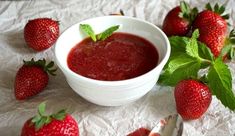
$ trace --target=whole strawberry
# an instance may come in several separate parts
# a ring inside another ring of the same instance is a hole
[[[176,85],[174,93],[177,111],[182,117],[184,120],[188,120],[197,119],[203,115],[206,111],[208,108],[210,104],[212,99],[212,95],[208,87],[204,84],[198,81],[190,79],[186,80],[183,80],[181,81]]]
[[[50,47],[55,43],[58,38],[59,34],[59,28],[58,21],[53,20],[49,18],[37,18],[39,19],[29,20],[24,29],[24,38],[28,46],[32,48],[37,51],[41,51],[46,49]]]
[[[79,131],[77,123],[72,116],[66,113],[65,110],[62,110],[56,113],[57,114],[48,115],[50,116],[45,115],[45,103],[41,103],[38,108],[38,115],[26,121],[22,129],[21,136],[79,136]]]
[[[49,78],[48,75],[49,72],[52,75],[56,75],[53,73],[57,70],[55,69],[53,69],[54,62],[53,61],[46,65],[46,63],[45,59],[36,61],[35,62],[33,58],[31,61],[24,61],[24,64],[18,71],[15,78],[15,82],[14,86],[15,94],[16,99],[21,100],[28,98],[37,94],[41,92],[47,86]]]
[[[209,3],[206,7],[207,9],[199,13],[195,19],[192,26],[193,26],[193,29],[199,29],[200,34],[199,39],[199,40],[207,45],[211,50],[215,57],[217,57],[220,55],[221,51],[225,44],[227,32],[227,25],[226,18],[227,20],[229,16],[227,15],[222,15],[225,10],[225,9],[223,6],[219,7],[217,3],[214,8],[214,10]]]
[[[172,35],[184,36],[188,34],[191,28],[191,24],[195,17],[198,12],[196,8],[194,8],[191,10],[188,4],[182,1],[180,4],[180,6],[178,6],[169,11],[164,20],[162,28],[164,32],[165,32],[167,36],[174,36]]]

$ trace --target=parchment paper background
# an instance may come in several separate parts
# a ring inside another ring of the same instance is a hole
[[[145,96],[133,103],[124,106],[116,107],[103,107],[90,103],[83,99],[72,90],[66,82],[64,76],[59,69],[56,77],[50,77],[50,83],[43,92],[29,100],[23,101],[19,101],[15,100],[13,88],[15,75],[19,67],[21,67],[23,59],[28,60],[33,57],[36,59],[45,58],[48,60],[54,60],[54,56],[53,47],[43,52],[35,52],[27,47],[23,37],[23,28],[29,19],[41,17],[49,17],[60,21],[60,30],[63,31],[71,25],[82,20],[89,18],[106,15],[116,12],[122,9],[127,16],[134,16],[141,19],[146,20],[155,24],[161,26],[164,17],[169,10],[179,4],[179,0],[51,0],[17,1],[0,1],[0,136],[15,136],[20,135],[21,128],[25,120],[36,114],[36,106],[43,101],[47,101],[48,105],[48,112],[59,110],[61,108],[66,108],[78,122],[81,136],[123,136],[131,132],[140,127],[153,128],[159,119],[169,114],[176,113],[173,92],[173,88],[160,86],[156,86]],[[235,136],[235,114],[226,108],[214,97],[213,98],[211,105],[203,117],[197,120],[184,123],[184,136]],[[235,0],[211,0],[212,5],[217,2],[226,4],[227,8],[226,12],[231,13],[231,18],[229,21],[234,27],[235,13]],[[193,6],[198,6],[201,10],[208,0],[186,0]],[[233,78],[235,74],[235,61],[227,63],[232,71]],[[235,81],[233,80],[233,86],[235,86]]]

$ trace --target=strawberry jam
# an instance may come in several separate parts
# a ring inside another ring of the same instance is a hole
[[[133,78],[146,73],[155,67],[158,63],[158,53],[154,45],[145,39],[131,34],[125,33],[116,32],[109,37],[103,41],[93,42],[91,38],[87,38],[82,41],[72,48],[68,56],[67,60],[68,66],[71,70],[80,75],[90,78],[100,80],[110,81],[123,80]]]

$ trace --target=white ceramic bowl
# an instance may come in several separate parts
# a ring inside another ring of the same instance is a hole
[[[156,83],[162,70],[168,59],[170,55],[170,45],[168,39],[164,33],[156,26],[148,22],[134,18],[130,17],[122,16],[104,16],[90,19],[77,23],[70,27],[61,34],[56,43],[55,48],[56,63],[65,75],[67,81],[71,88],[81,96],[87,100],[91,102],[99,105],[108,106],[117,106],[132,102],[138,99],[144,95],[151,90]],[[108,28],[114,25],[120,25],[119,32],[125,32],[137,35],[143,37],[153,43],[158,51],[159,57],[159,61],[157,66],[153,69],[147,73],[132,79],[116,81],[104,81],[91,79],[77,74],[69,69],[67,65],[67,57],[72,47],[73,47],[78,43],[85,38],[79,29],[79,24],[90,24],[96,33],[99,33]]]

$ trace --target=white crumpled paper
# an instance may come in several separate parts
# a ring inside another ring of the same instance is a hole
[[[15,136],[20,135],[21,128],[25,120],[33,116],[37,111],[36,106],[43,101],[47,101],[48,105],[48,112],[56,111],[62,108],[67,108],[72,115],[78,122],[81,136],[123,136],[131,132],[140,127],[153,128],[159,119],[170,114],[176,113],[175,105],[172,88],[168,87],[155,86],[147,95],[135,102],[124,106],[116,107],[103,107],[90,103],[83,99],[72,90],[66,82],[64,76],[59,69],[56,77],[50,77],[50,83],[43,92],[29,100],[21,101],[17,101],[14,96],[13,88],[15,75],[18,69],[22,64],[23,59],[28,60],[33,57],[36,59],[45,58],[48,60],[54,60],[54,53],[52,48],[42,52],[35,52],[26,46],[23,36],[23,29],[28,20],[39,17],[49,17],[60,21],[60,30],[63,31],[71,25],[82,20],[89,18],[106,15],[116,12],[122,9],[127,16],[134,16],[141,19],[146,20],[155,24],[161,26],[164,17],[169,10],[179,4],[179,0],[173,0],[169,1],[165,0],[71,0],[67,1],[63,0],[41,0],[39,1],[18,0],[14,1],[0,1],[0,107],[0,136]],[[184,136],[235,136],[235,114],[226,108],[214,97],[208,110],[203,117],[197,120],[184,123]],[[213,4],[216,2],[227,4],[227,12],[232,14],[230,22],[234,27],[235,13],[235,0],[216,1],[210,0]],[[188,2],[193,6],[198,6],[201,10],[207,1],[201,0],[192,0]],[[235,62],[227,63],[232,71],[233,78],[235,74]],[[235,85],[235,81],[233,80],[233,88]]]

